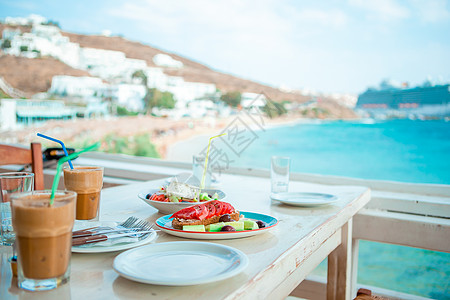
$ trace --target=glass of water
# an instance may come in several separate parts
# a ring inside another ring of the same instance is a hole
[[[5,245],[9,246],[13,244],[15,240],[15,235],[12,224],[11,213],[10,198],[11,194],[21,192],[28,192],[33,190],[34,177],[34,173],[22,172],[12,172],[8,173],[0,173],[0,208],[1,222],[0,226],[1,240],[1,245]]]
[[[197,155],[193,155],[193,160],[192,169],[194,177],[198,180],[200,184],[202,183],[203,175],[204,175],[205,175],[205,179],[203,188],[206,188],[211,186],[212,180],[212,175],[210,166],[207,166],[207,170],[206,170],[205,174],[204,174],[205,160],[205,156]]]
[[[271,192],[276,193],[287,192],[289,183],[290,163],[290,158],[281,156],[271,156]]]

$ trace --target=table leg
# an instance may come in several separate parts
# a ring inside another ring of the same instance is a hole
[[[341,243],[328,257],[327,295],[327,299],[347,300],[351,299],[351,264],[352,246],[351,248],[352,240],[352,218],[347,223],[342,226],[341,231]]]
[[[350,295],[353,300],[356,297],[357,293],[357,282],[358,266],[359,246],[359,239],[352,239],[352,250],[351,271],[351,290],[350,288],[351,295]]]

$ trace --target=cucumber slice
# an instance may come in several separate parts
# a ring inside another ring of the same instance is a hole
[[[259,229],[258,225],[255,221],[249,220],[244,220],[244,230],[250,230]]]
[[[236,230],[237,231],[243,231],[244,229],[244,222],[242,221],[236,221],[234,222],[225,222],[224,225],[228,225],[233,226]]]
[[[224,225],[225,227],[225,223],[221,222],[219,223],[214,223],[206,226],[206,231],[211,232],[219,232]]]
[[[183,228],[184,231],[192,231],[201,232],[205,232],[205,226],[203,225],[184,225]]]

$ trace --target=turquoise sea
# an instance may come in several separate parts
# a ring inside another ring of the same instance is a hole
[[[393,120],[381,121],[365,120],[361,122],[331,121],[316,123],[304,123],[272,128],[257,132],[258,137],[241,155],[238,165],[270,169],[270,158],[273,154],[291,156],[291,171],[296,172],[333,175],[371,179],[419,183],[450,184],[450,122],[438,121]],[[365,241],[360,243],[358,282],[364,284],[437,299],[450,299],[450,254],[394,245]],[[323,262],[314,274],[326,275],[326,266]]]

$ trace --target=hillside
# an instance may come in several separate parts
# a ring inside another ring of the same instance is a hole
[[[90,76],[88,72],[72,68],[58,60],[48,57],[32,59],[7,55],[2,55],[0,58],[0,76],[13,87],[22,91],[28,96],[41,92],[45,92],[50,88],[52,77],[56,75],[86,76]]]
[[[273,101],[288,101],[300,103],[311,100],[311,96],[305,96],[296,92],[285,92],[273,87],[214,70],[202,64],[178,55],[164,51],[141,43],[128,40],[122,37],[114,36],[110,37],[97,35],[84,35],[66,32],[60,32],[65,36],[82,47],[86,47],[110,50],[121,51],[129,58],[145,60],[149,66],[154,66],[153,57],[157,54],[162,53],[167,54],[182,62],[184,66],[180,69],[162,68],[167,75],[183,77],[185,81],[212,83],[223,92],[235,91],[244,92],[264,93]],[[31,59],[2,55],[0,59],[0,74],[11,86],[24,92],[30,96],[35,93],[47,91],[51,84],[51,78],[56,75],[89,76],[87,71],[72,68],[57,60],[50,58]],[[321,96],[321,102],[317,105],[330,112],[329,117],[336,118],[355,118],[356,116],[352,110],[337,103],[333,100]],[[11,27],[0,23],[0,33],[6,28],[18,28],[23,32],[30,32],[30,26]]]
[[[120,51],[124,52],[128,58],[132,58],[145,60],[149,66],[155,66],[152,59],[155,54],[162,53],[167,54],[180,61],[184,64],[184,68],[178,69],[165,68],[164,72],[169,75],[183,77],[186,81],[214,83],[218,89],[224,92],[232,91],[251,92],[259,93],[265,92],[268,97],[276,101],[281,101],[285,100],[299,102],[307,101],[310,98],[296,93],[289,93],[283,92],[275,88],[231,75],[216,71],[204,65],[175,54],[166,52],[137,42],[130,41],[124,38],[115,36],[109,37],[94,35],[85,35],[63,32],[62,34],[68,37],[72,42],[79,43],[81,47],[86,47]]]

